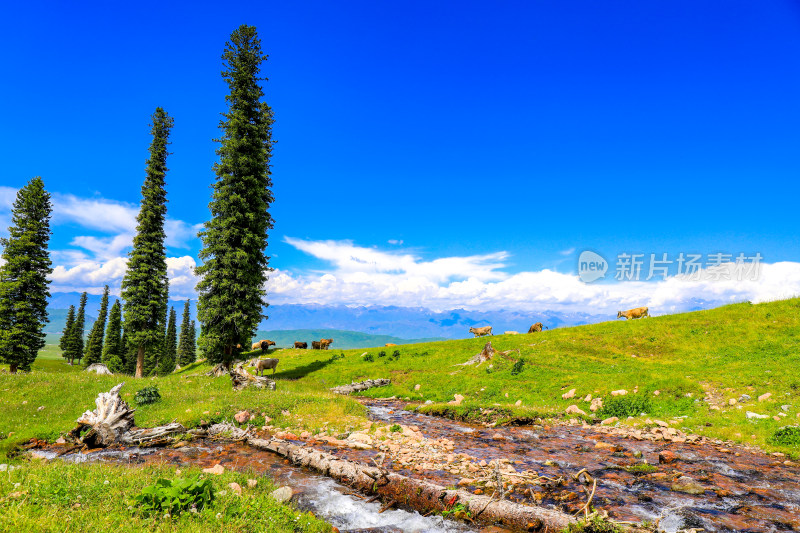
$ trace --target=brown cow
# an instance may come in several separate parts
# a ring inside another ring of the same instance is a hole
[[[300,342],[296,341],[295,343],[294,341],[294,348],[297,349],[306,349],[309,347],[308,346],[307,342]]]
[[[328,338],[330,339],[322,339],[319,341],[320,345],[320,349],[328,350],[330,345],[333,343],[333,338]]]
[[[493,335],[491,326],[487,326],[485,327],[476,328],[474,327],[470,327],[469,332],[474,334],[475,337],[483,336],[488,335]]]
[[[541,332],[543,329],[543,325],[541,322],[537,322],[530,327],[528,331],[529,335],[531,333]]]
[[[625,317],[627,320],[632,319],[636,319],[650,316],[648,307],[639,307],[641,308],[636,308],[625,311],[619,311],[617,317],[618,318]]]
[[[393,343],[387,343],[386,342],[385,347],[397,346],[397,344]]]
[[[321,346],[320,341],[312,341],[312,349],[316,350],[320,350],[321,348]]]

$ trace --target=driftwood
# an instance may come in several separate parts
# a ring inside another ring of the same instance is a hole
[[[88,366],[85,371],[88,372],[95,372],[99,375],[114,375],[108,368],[105,364],[99,363],[95,363]]]
[[[213,368],[203,375],[209,376],[218,377],[225,375],[229,373],[229,367],[225,366],[223,363],[219,363]]]
[[[276,381],[263,377],[253,375],[246,371],[242,363],[231,369],[230,374],[231,379],[234,390],[241,390],[250,386],[257,388],[265,388],[271,390],[276,390]]]
[[[123,382],[114,387],[107,393],[100,393],[95,401],[97,408],[93,411],[85,411],[77,420],[77,426],[70,432],[70,436],[90,448],[100,448],[107,447],[116,443],[129,444],[147,444],[152,445],[165,442],[170,435],[187,431],[181,424],[173,423],[155,428],[143,429],[134,429],[134,411],[119,395],[119,391],[125,383]],[[81,436],[86,429],[90,430]]]
[[[389,385],[392,381],[389,379],[376,379],[374,380],[367,380],[362,382],[354,383],[348,385],[338,386],[330,389],[332,392],[345,395],[366,390],[375,387],[380,387]]]
[[[479,365],[493,358],[496,352],[492,346],[491,341],[488,341],[480,353],[474,356],[466,362],[456,366],[461,366],[477,364]]]
[[[388,501],[394,500],[420,512],[444,512],[461,503],[469,512],[474,521],[484,523],[497,523],[520,530],[553,533],[564,529],[576,520],[565,513],[556,510],[524,505],[483,495],[475,495],[464,490],[453,490],[425,481],[411,478],[376,467],[362,465],[351,461],[340,459],[330,454],[277,439],[266,440],[251,438],[247,443],[256,448],[273,452],[289,459],[295,464],[313,469],[365,493],[378,494]]]

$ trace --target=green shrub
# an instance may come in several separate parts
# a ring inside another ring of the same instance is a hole
[[[603,407],[598,411],[597,415],[601,418],[607,418],[612,417],[625,418],[631,416],[638,416],[642,413],[648,413],[651,408],[649,397],[645,394],[635,394],[633,395],[611,397],[604,401]]]
[[[385,351],[381,351],[378,353],[378,357],[384,357],[386,356],[386,352]]]
[[[795,446],[800,446],[800,427],[796,426],[788,426],[777,429],[769,439],[769,442],[776,445]]]
[[[372,362],[374,361],[374,357],[373,354],[369,353],[368,353],[362,358],[367,362]]]
[[[191,509],[201,510],[206,506],[212,503],[214,496],[213,484],[210,479],[200,480],[199,476],[192,478],[178,478],[173,481],[161,478],[156,481],[155,485],[145,487],[140,494],[134,497],[132,505],[144,514],[155,514],[167,513],[174,516]]]
[[[138,405],[143,405],[152,404],[160,401],[161,397],[157,387],[155,385],[150,387],[146,387],[137,391],[134,400]]]
[[[394,424],[389,428],[390,432],[400,432],[402,431],[402,427],[398,424]]]
[[[578,522],[570,524],[567,528],[563,530],[563,533],[623,533],[624,531],[621,527],[611,522],[596,515],[590,516],[588,520],[578,520]]]
[[[394,350],[392,354],[392,357],[396,358],[396,359],[400,357],[400,353],[399,350]]]
[[[525,364],[525,360],[521,358],[521,359],[517,360],[514,364],[511,371],[511,375],[517,375],[521,373]]]

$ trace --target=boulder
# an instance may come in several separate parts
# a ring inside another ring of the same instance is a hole
[[[567,413],[565,414],[572,414],[585,415],[587,414],[576,405],[574,404],[566,408],[565,412]]]
[[[746,414],[746,418],[749,419],[766,419],[770,417],[767,415],[763,415],[755,413],[756,412],[747,411]]]
[[[280,503],[285,503],[292,499],[293,493],[292,488],[287,486],[283,486],[271,492],[271,496]]]
[[[619,417],[611,417],[604,419],[601,423],[601,425],[610,425],[614,424],[619,421]]]
[[[705,490],[700,484],[693,479],[687,476],[682,476],[673,482],[671,489],[672,491],[695,495],[700,495],[704,494]]]
[[[603,407],[603,403],[602,398],[594,398],[591,402],[590,408],[589,408],[591,412],[595,412],[602,408]]]
[[[456,398],[452,401],[448,402],[448,405],[453,405],[457,406],[460,405],[464,398],[464,396],[459,394],[454,394],[454,398]]]
[[[250,420],[250,414],[248,411],[244,410],[239,412],[234,415],[234,419],[240,424],[244,424]]]
[[[100,375],[113,375],[106,365],[101,363],[97,363],[90,365],[86,368],[86,372],[94,372]]]
[[[758,401],[761,402],[768,400],[773,395],[770,393],[766,393],[759,396],[758,397]]]
[[[611,395],[614,396],[623,396],[627,394],[627,390],[623,389],[619,389],[621,390],[616,390],[611,392]]]
[[[575,397],[576,393],[576,389],[572,388],[574,389],[570,389],[567,393],[562,394],[562,399],[570,399]]]

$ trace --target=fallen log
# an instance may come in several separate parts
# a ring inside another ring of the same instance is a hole
[[[334,387],[330,389],[332,392],[345,395],[366,390],[375,387],[380,387],[389,385],[392,381],[389,379],[377,379],[373,380],[368,380],[361,382],[340,386]]]
[[[297,465],[310,468],[363,492],[382,495],[388,501],[393,500],[422,513],[431,512],[443,512],[461,503],[469,512],[474,522],[501,524],[518,530],[553,533],[562,530],[575,521],[573,517],[556,510],[524,505],[483,495],[475,495],[464,490],[452,490],[426,481],[414,479],[379,468],[363,465],[314,449],[295,445],[279,439],[268,440],[252,438],[247,441],[250,446],[275,453],[287,458]]]

